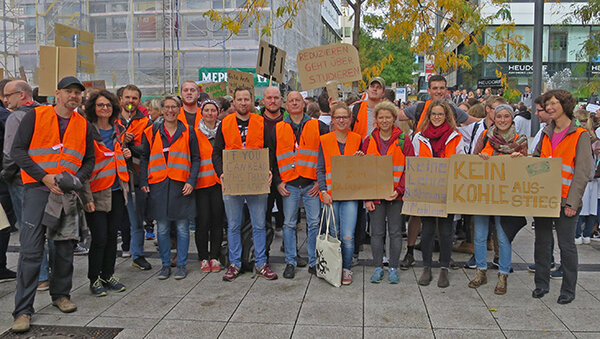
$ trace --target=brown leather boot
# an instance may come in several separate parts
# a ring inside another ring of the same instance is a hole
[[[486,270],[478,269],[476,271],[475,277],[469,282],[468,286],[471,288],[477,288],[487,283],[487,279]]]
[[[495,288],[494,293],[498,295],[504,295],[507,291],[507,279],[508,275],[506,274],[498,273],[498,277],[497,284]]]
[[[28,314],[22,314],[15,318],[12,327],[12,331],[16,333],[22,333],[28,331],[30,328],[30,322],[31,316]]]
[[[431,267],[424,267],[422,274],[418,281],[418,284],[422,286],[428,286],[430,283],[432,279],[432,276]]]

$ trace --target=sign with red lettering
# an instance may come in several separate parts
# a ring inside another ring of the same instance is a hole
[[[362,80],[362,76],[358,52],[354,46],[349,44],[337,43],[302,50],[298,52],[297,61],[301,84],[303,90],[307,90],[324,87],[327,82],[331,80],[336,80],[340,83],[345,83]]]
[[[403,206],[402,213],[406,215],[445,217],[447,216],[446,207],[446,196],[449,159],[441,158],[413,157],[406,157],[405,166],[405,192],[403,198]]]

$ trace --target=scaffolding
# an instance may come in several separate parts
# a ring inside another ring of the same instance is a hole
[[[0,42],[2,51],[2,55],[0,58],[0,66],[4,71],[4,77],[7,78],[19,77],[19,63],[18,52],[22,22],[18,18],[20,14],[21,7],[15,5],[15,0],[2,0],[2,25],[3,33]]]

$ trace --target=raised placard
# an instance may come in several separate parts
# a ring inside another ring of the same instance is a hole
[[[223,150],[223,169],[224,181],[223,179],[224,194],[231,195],[246,195],[270,193],[270,186],[268,182],[269,174],[269,151],[265,148],[261,149],[249,149],[227,150]]]
[[[298,70],[303,91],[326,86],[327,81],[336,80],[340,83],[345,83],[362,80],[362,76],[358,52],[354,46],[349,44],[338,43],[301,50],[297,56]]]
[[[225,82],[216,82],[218,83],[210,82],[212,83],[207,83],[201,84],[202,88],[202,90],[208,94],[213,99],[227,95],[227,83]]]
[[[276,82],[281,82],[283,79],[286,54],[288,54],[285,51],[263,40],[260,40],[256,70],[256,74],[259,74],[271,79]]]
[[[407,215],[422,216],[446,217],[446,197],[449,159],[439,158],[415,157],[406,157],[405,166],[405,192],[403,198],[404,202],[403,206],[402,213]]]
[[[228,77],[227,84],[227,94],[233,96],[235,89],[241,87],[247,87],[251,89],[252,96],[254,96],[254,76],[250,73],[243,72],[232,69],[227,69],[227,76]]]
[[[92,89],[98,89],[96,90],[106,89],[105,80],[94,80],[90,81],[82,81],[83,86],[87,89],[89,88]]]
[[[76,76],[77,62],[77,52],[76,48],[47,46],[40,46],[39,57],[40,66],[39,79],[39,95],[44,96],[54,96],[56,91],[58,81],[66,76]]]
[[[332,174],[332,196],[333,200],[371,200],[384,199],[392,195],[394,187],[393,174],[393,163],[391,155],[381,156],[367,155],[363,156],[348,155],[344,156],[335,156],[331,158]]]

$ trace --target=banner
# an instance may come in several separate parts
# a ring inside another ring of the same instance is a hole
[[[402,213],[407,215],[422,216],[446,217],[446,197],[449,159],[439,158],[413,157],[406,157],[405,168],[405,192],[403,198],[403,206]]]
[[[261,194],[270,192],[270,186],[268,182],[269,174],[269,150],[265,148],[259,149],[249,149],[223,150],[223,156],[224,194],[233,195]]]
[[[335,156],[331,158],[332,174],[332,198],[335,200],[373,200],[384,199],[390,196],[393,192],[394,187],[393,176],[393,164],[391,155],[381,156],[368,155],[362,156],[346,155],[344,156]]]

